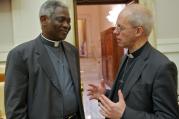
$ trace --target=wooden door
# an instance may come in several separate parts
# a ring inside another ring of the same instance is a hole
[[[117,40],[116,42],[114,35],[113,37],[113,33],[114,27],[111,27],[105,30],[106,31],[101,32],[101,38],[102,60],[102,74],[104,79],[107,85],[112,86],[113,82],[115,79],[119,66],[121,59],[123,55],[123,48],[120,48],[117,44]]]

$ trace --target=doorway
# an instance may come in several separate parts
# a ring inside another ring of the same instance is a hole
[[[119,50],[121,49],[116,49],[117,47],[113,39],[112,34],[112,33],[115,23],[114,19],[118,18],[117,17],[113,19],[112,13],[111,15],[112,10],[116,11],[119,11],[118,12],[114,13],[118,15],[119,12],[120,11],[115,9],[118,8],[123,8],[128,1],[125,0],[125,2],[121,0],[117,2],[113,2],[116,0],[109,0],[94,1],[90,1],[84,2],[85,0],[83,1],[77,0],[76,7],[76,16],[78,25],[77,26],[78,35],[77,42],[79,50],[80,58],[81,77],[84,91],[83,92],[83,97],[84,107],[86,119],[103,119],[105,118],[101,116],[99,112],[98,102],[93,100],[89,101],[86,90],[88,86],[89,83],[97,84],[99,83],[101,79],[108,79],[106,80],[105,80],[108,87],[110,88],[114,79],[115,74],[112,73],[117,72],[118,67],[114,61],[115,60],[119,61],[118,56],[114,53],[119,53],[115,51],[123,52]],[[108,73],[103,73],[105,72],[110,72]]]

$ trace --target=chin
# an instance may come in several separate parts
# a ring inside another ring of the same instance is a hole
[[[60,36],[62,37],[58,37],[58,41],[60,41],[65,40],[66,36],[64,37]]]
[[[58,38],[62,40],[65,40],[67,36],[68,35],[60,35]]]
[[[120,43],[117,44],[117,45],[122,48],[124,48],[124,45]]]
[[[64,40],[66,39],[66,37],[62,37],[59,39]]]

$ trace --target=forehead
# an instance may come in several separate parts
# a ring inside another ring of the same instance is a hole
[[[56,7],[56,9],[54,11],[54,15],[57,16],[64,16],[69,17],[69,13],[68,8],[62,7]]]
[[[128,22],[127,17],[121,14],[120,14],[117,19],[116,24],[120,25],[124,24],[128,24]]]

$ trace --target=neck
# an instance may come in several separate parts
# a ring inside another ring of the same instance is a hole
[[[44,32],[40,33],[47,39],[51,41],[55,41],[53,42],[59,41],[57,42],[61,41],[63,40],[61,40],[51,36]]]
[[[132,46],[128,48],[130,54],[131,53],[132,53],[136,51],[142,47],[148,40],[147,38],[141,38],[137,40],[136,41]]]

